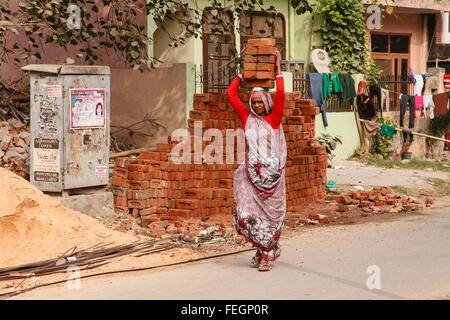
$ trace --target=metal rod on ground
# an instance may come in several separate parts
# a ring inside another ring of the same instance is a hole
[[[83,279],[103,275],[114,274],[128,272],[132,272],[148,270],[159,268],[172,266],[194,262],[231,255],[237,254],[249,251],[254,251],[254,248],[247,248],[249,249],[244,249],[227,253],[197,258],[178,262],[160,265],[155,266],[138,268],[134,269],[126,269],[111,271],[107,271],[100,273],[81,276],[80,275],[80,279]],[[16,290],[6,293],[0,294],[0,299],[3,299],[24,293],[40,287],[43,287],[65,282],[68,280],[66,279],[62,280],[38,285],[34,287],[29,288],[20,290]]]
[[[411,131],[410,130],[410,135],[411,134],[419,136],[436,140],[446,142],[450,142],[450,140],[447,140],[443,138],[439,138],[437,137],[424,134]],[[395,130],[398,131],[403,131],[403,129],[401,128],[396,128],[395,126]],[[371,121],[360,119],[361,122],[373,122]],[[409,130],[410,129],[404,128],[407,130]]]
[[[121,157],[133,154],[137,154],[142,151],[148,151],[152,152],[156,151],[156,147],[152,147],[148,148],[143,148],[130,150],[116,153],[110,153],[109,158],[112,159],[117,157]]]

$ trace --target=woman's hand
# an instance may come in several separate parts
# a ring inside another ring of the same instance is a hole
[[[279,74],[281,73],[281,55],[279,51],[280,50],[277,50],[276,55],[276,73]]]

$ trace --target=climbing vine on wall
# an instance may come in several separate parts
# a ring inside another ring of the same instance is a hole
[[[332,68],[337,72],[360,73],[364,74],[369,82],[374,82],[382,72],[370,57],[370,50],[368,47],[368,35],[366,31],[365,20],[364,14],[365,10],[364,6],[360,0],[328,0],[326,1],[320,1],[315,8],[315,14],[320,18],[322,23],[317,27],[321,33],[324,45],[330,57]]]

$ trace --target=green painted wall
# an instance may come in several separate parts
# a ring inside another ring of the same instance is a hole
[[[340,136],[343,143],[336,148],[333,153],[336,160],[346,159],[354,154],[354,151],[359,147],[361,142],[357,126],[354,112],[334,112],[332,113],[327,113],[328,126],[325,128],[323,125],[322,114],[317,115],[315,121],[315,136],[317,137],[324,133]]]

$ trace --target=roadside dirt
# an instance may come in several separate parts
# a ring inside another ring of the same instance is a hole
[[[67,209],[29,184],[26,180],[2,169],[0,177],[0,183],[6,189],[0,196],[0,200],[6,205],[0,215],[0,244],[3,248],[0,254],[0,267],[8,266],[51,258],[60,255],[76,245],[80,249],[101,242],[129,243],[144,237],[134,230],[124,232],[129,223],[120,224],[119,231],[110,229],[91,217]],[[218,216],[205,221],[197,220],[189,221],[193,231],[201,231],[212,227],[213,231],[208,233],[203,237],[181,237],[173,241],[178,247],[166,251],[141,257],[127,256],[113,260],[108,264],[81,272],[82,277],[112,271],[153,267],[251,248],[232,228],[232,217]],[[335,222],[303,225],[295,223],[286,226],[281,238],[286,239],[308,230],[342,225],[389,222],[407,217],[425,215],[429,207],[421,211],[402,213],[378,213],[367,216],[361,216],[361,208],[352,208],[343,213],[337,212],[335,201],[321,200],[314,204],[300,208],[296,218],[307,217],[311,213],[321,213],[335,217]],[[364,178],[358,179],[356,184],[345,184],[348,178],[341,174],[343,169],[330,169],[330,178],[339,170],[339,175],[335,174],[334,179],[338,183],[340,192],[355,191],[354,185],[360,185],[369,190],[376,185],[392,185],[392,178],[397,183],[408,183],[406,178],[424,179],[430,172],[420,176],[420,172],[406,170],[384,169],[382,173],[363,165],[357,164],[358,170]],[[28,278],[0,282],[0,293],[29,288],[40,284],[61,281],[63,286],[68,277],[67,271],[34,279],[32,275]],[[432,207],[450,207],[450,197],[435,199]],[[358,174],[353,164],[345,162],[351,169],[354,179]],[[443,173],[438,173],[441,179]],[[426,189],[426,184],[420,184]],[[12,234],[14,241],[10,240]]]

